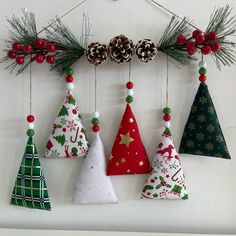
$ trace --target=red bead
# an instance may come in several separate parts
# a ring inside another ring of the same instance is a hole
[[[73,76],[69,75],[66,77],[66,81],[69,83],[73,82]]]
[[[208,35],[208,40],[213,40],[217,39],[217,33],[213,31],[211,32],[209,32]]]
[[[15,51],[11,50],[9,51],[8,52],[8,56],[10,59],[14,59],[16,57],[17,53]]]
[[[40,38],[36,38],[38,39],[35,39],[34,44],[36,48],[42,48],[44,43],[44,40]]]
[[[163,116],[163,120],[166,121],[170,121],[171,118],[170,114],[166,114]]]
[[[54,52],[56,49],[55,45],[52,43],[48,43],[46,47],[47,51],[50,52]]]
[[[92,129],[94,133],[95,132],[98,132],[100,129],[98,125],[93,125]]]
[[[25,60],[23,56],[17,56],[16,59],[15,59],[17,64],[20,65],[24,64]]]
[[[217,52],[221,50],[221,44],[219,43],[215,43],[211,45],[211,49],[213,52]]]
[[[199,81],[204,82],[207,80],[207,77],[203,74],[199,76]]]
[[[55,61],[55,56],[51,55],[48,55],[46,58],[47,63],[49,64],[53,64]]]
[[[35,119],[33,115],[28,115],[27,118],[27,120],[29,123],[34,122],[34,118]]]
[[[22,50],[21,45],[20,43],[16,42],[12,44],[12,49],[17,52]]]
[[[129,81],[129,82],[126,83],[126,88],[128,89],[132,89],[133,87],[133,83]]]
[[[192,34],[194,38],[197,38],[201,33],[202,35],[202,31],[199,29],[195,29],[197,30],[194,30]]]
[[[189,55],[192,55],[196,53],[197,52],[197,48],[194,46],[190,47],[188,47],[187,50]]]
[[[177,41],[179,44],[183,44],[185,41],[185,36],[183,34],[179,34],[177,37]]]
[[[197,44],[203,44],[205,41],[205,36],[202,34],[201,34],[197,36],[195,42]]]
[[[23,51],[28,54],[33,52],[33,47],[29,44],[23,46]]]
[[[205,54],[206,55],[211,53],[211,46],[206,45],[202,47],[201,50],[202,54]]]
[[[41,54],[39,54],[41,53],[37,54],[35,58],[36,62],[40,64],[44,62],[45,57]]]

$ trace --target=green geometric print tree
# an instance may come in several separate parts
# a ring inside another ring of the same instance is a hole
[[[51,207],[47,188],[44,176],[41,167],[37,150],[32,138],[31,136],[28,140],[23,158],[18,173],[11,199],[11,204],[24,207],[40,209],[47,210],[51,210]]]
[[[212,100],[210,96],[209,91],[207,85],[203,82],[200,83],[199,88],[192,106],[191,111],[186,124],[181,142],[180,147],[179,153],[186,153],[196,155],[201,155],[208,156],[219,157],[227,159],[231,159],[227,147],[219,122]]]

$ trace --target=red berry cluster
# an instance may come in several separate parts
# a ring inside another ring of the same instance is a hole
[[[217,37],[217,33],[213,31],[206,34],[204,34],[201,30],[197,29],[195,30],[194,30],[191,37],[187,39],[185,37],[183,34],[179,34],[177,37],[177,43],[180,44],[184,44],[189,55],[192,55],[196,53],[198,48],[200,50],[202,54],[206,55],[211,53],[212,52],[217,52],[221,50],[221,46],[220,41]]]
[[[35,61],[40,64],[44,62],[46,58],[46,62],[50,64],[53,64],[55,60],[55,54],[52,54],[56,51],[56,47],[55,44],[46,40],[41,38],[37,38],[32,45],[30,44],[24,44],[24,45],[18,42],[14,42],[12,45],[12,49],[8,51],[8,55],[9,59],[15,59],[16,63],[19,65],[21,65],[25,63],[25,57],[29,55],[31,55],[31,61]]]

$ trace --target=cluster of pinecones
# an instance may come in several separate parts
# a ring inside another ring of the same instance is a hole
[[[138,57],[138,59],[144,62],[146,62],[150,61],[156,56],[157,52],[157,48],[153,42],[149,39],[140,40],[136,46],[134,45],[132,40],[128,39],[125,35],[120,35],[111,39],[108,48],[105,44],[101,44],[97,42],[95,43],[91,43],[88,47],[86,51],[86,55],[89,62],[97,66],[101,64],[106,61],[109,55],[112,60],[118,63],[122,63],[131,61],[130,60],[135,52]]]

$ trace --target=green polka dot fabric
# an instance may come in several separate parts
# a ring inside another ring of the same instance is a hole
[[[199,155],[217,157],[228,159],[231,159],[227,147],[218,119],[207,85],[203,81],[199,86],[199,88],[192,106],[191,111],[186,124],[181,142],[180,147],[179,153],[186,153],[188,154]]]
[[[26,147],[25,151],[16,180],[13,191],[11,199],[11,204],[24,207],[40,209],[47,210],[51,210],[51,207],[47,188],[44,176],[42,171],[38,153],[36,147],[32,138],[29,138]]]

